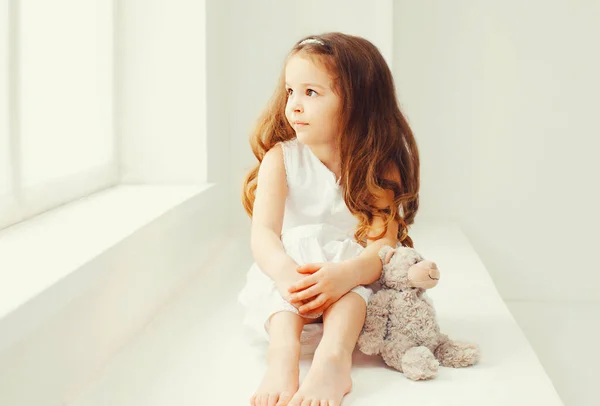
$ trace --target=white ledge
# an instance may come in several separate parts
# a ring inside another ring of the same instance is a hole
[[[76,391],[125,343],[138,333],[155,315],[192,278],[207,271],[205,264],[219,252],[228,231],[227,209],[223,206],[228,189],[222,184],[194,185],[120,185],[76,201],[4,230],[0,236],[0,405],[32,406],[42,404],[63,404],[64,399]]]
[[[240,225],[231,232],[231,238],[222,251],[237,255],[218,255],[205,272],[187,284],[174,301],[165,306],[146,328],[105,364],[103,370],[64,403],[70,406],[97,406],[210,405],[246,405],[260,383],[264,373],[268,342],[242,325],[244,309],[237,300],[237,295],[246,282],[246,273],[253,261],[249,241],[249,227]],[[453,339],[476,343],[480,346],[482,357],[478,364],[469,368],[440,368],[436,380],[413,382],[394,369],[387,367],[378,355],[370,357],[355,351],[352,370],[353,388],[342,403],[355,406],[408,405],[563,406],[562,402],[531,346],[503,301],[483,263],[458,225],[452,222],[427,222],[420,218],[410,232],[417,249],[424,257],[435,261],[441,269],[441,283],[428,293],[434,304],[441,331]],[[300,361],[300,378],[305,377],[310,367],[313,355],[308,347]]]
[[[178,186],[164,185],[121,185],[107,189],[52,210],[3,230],[0,234],[0,321],[8,314],[74,271],[84,264],[169,210],[193,196],[211,187],[211,184]]]

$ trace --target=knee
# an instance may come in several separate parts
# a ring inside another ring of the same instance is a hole
[[[357,302],[366,306],[368,300],[369,299],[361,294],[361,293],[353,291],[351,291],[345,294],[344,297],[347,296],[351,297],[354,302]]]
[[[265,330],[270,334],[283,334],[290,333],[295,334],[300,332],[304,326],[303,317],[288,311],[279,311],[270,316],[265,323]]]
[[[348,314],[350,316],[354,316],[358,314],[365,313],[366,315],[366,305],[367,307],[366,299],[357,292],[350,291],[343,296],[341,298],[326,309],[323,316],[325,318],[329,313],[334,312],[339,312]]]
[[[368,302],[368,298],[362,295],[361,293],[353,291],[349,291],[344,297],[346,297],[347,296],[353,311],[365,311],[366,313],[366,309]]]

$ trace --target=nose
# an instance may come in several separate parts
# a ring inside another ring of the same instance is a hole
[[[431,279],[438,280],[440,279],[440,273],[436,263],[431,262],[433,263],[429,264],[429,276]]]
[[[294,94],[289,97],[288,103],[294,113],[302,113],[303,111],[303,107],[299,100],[299,98],[296,98]]]
[[[427,270],[429,274],[429,278],[432,279],[439,280],[440,278],[440,271],[435,262],[429,261],[423,261]]]
[[[302,113],[303,111],[303,106],[299,103],[295,103],[293,106],[293,111],[296,113]]]

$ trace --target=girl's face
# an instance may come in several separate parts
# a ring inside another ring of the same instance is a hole
[[[287,120],[295,131],[300,142],[307,145],[313,145],[333,142],[338,131],[340,99],[332,90],[333,84],[326,70],[313,62],[310,58],[301,54],[295,54],[288,61],[285,69],[286,89],[288,96],[285,112]]]

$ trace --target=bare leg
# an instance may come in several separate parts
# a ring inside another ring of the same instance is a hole
[[[366,316],[366,304],[363,298],[355,292],[349,292],[326,310],[323,316],[324,331],[322,339],[316,351],[311,368],[300,388],[288,405],[293,406],[340,406],[343,397],[351,390],[352,384],[350,375],[352,360],[352,355]]]
[[[293,395],[298,390],[300,345],[300,335],[304,324],[317,321],[313,319],[308,319],[288,311],[282,311],[271,315],[269,330],[270,343],[267,352],[267,370],[257,392],[250,398],[250,406],[282,406],[287,405]]]

